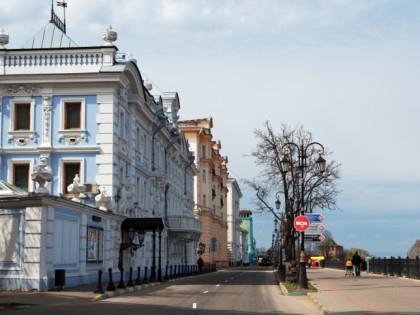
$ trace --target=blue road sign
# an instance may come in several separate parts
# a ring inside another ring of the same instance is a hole
[[[305,213],[307,214],[303,214],[309,219],[310,222],[321,222],[325,219],[324,218],[321,214],[309,213]]]

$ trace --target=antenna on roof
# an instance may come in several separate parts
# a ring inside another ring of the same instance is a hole
[[[68,4],[64,1],[66,0],[61,1],[57,1],[57,6],[59,6],[63,7],[64,15],[64,22],[61,21],[59,17],[55,14],[53,0],[52,0],[51,11],[51,18],[50,22],[55,24],[59,29],[65,33],[66,33],[66,29],[65,10]]]

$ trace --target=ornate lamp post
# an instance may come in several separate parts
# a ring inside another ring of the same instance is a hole
[[[306,162],[307,156],[307,149],[312,146],[316,145],[322,148],[317,151],[319,155],[315,162],[320,173],[325,172],[326,166],[326,162],[321,155],[324,154],[324,147],[320,143],[316,142],[312,142],[306,145],[304,144],[304,140],[300,138],[299,144],[291,142],[285,143],[282,147],[283,156],[280,161],[282,170],[284,172],[288,172],[291,163],[288,157],[286,156],[290,154],[289,148],[294,146],[297,150],[298,154],[298,166],[300,173],[300,186],[301,190],[300,203],[300,215],[304,215],[305,213],[304,187],[305,169],[307,166]],[[306,271],[305,255],[304,248],[304,232],[301,232],[300,257],[299,265],[298,284],[298,288],[303,289],[307,289],[308,287]]]
[[[283,254],[282,256],[283,248],[283,228],[282,221],[280,220],[278,233],[278,239],[279,245],[278,243],[279,253],[279,268],[281,273],[283,273]],[[275,204],[276,209],[279,210],[281,205],[281,203],[278,197],[278,195],[276,195],[276,199]],[[275,220],[275,223],[277,229],[277,220]]]

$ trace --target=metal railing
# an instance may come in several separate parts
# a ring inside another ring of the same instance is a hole
[[[365,270],[369,273],[381,274],[385,275],[403,277],[411,278],[416,279],[420,279],[420,260],[418,256],[414,259],[406,258],[397,257],[399,258],[392,257],[378,258],[371,258],[362,263],[362,270]],[[345,270],[345,260],[325,260],[325,267],[329,268],[340,269]]]

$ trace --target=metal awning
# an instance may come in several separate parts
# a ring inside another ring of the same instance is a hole
[[[162,218],[127,218],[122,224],[121,226],[122,230],[127,230],[131,228],[133,228],[136,230],[148,232],[158,231],[162,231],[164,228],[164,224]]]

